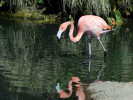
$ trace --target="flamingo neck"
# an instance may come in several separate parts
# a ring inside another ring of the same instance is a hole
[[[79,29],[76,37],[73,36],[74,28],[74,24],[70,21],[69,20],[68,25],[72,26],[71,27],[69,33],[70,40],[73,42],[78,42],[81,38],[83,34],[83,31],[82,33]]]

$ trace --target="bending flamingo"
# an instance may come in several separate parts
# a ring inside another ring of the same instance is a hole
[[[84,33],[86,33],[88,35],[89,43],[89,59],[91,56],[91,36],[94,35],[99,41],[104,51],[104,56],[106,56],[107,52],[102,43],[100,39],[100,35],[106,33],[106,32],[114,30],[115,29],[111,29],[111,28],[101,17],[93,15],[87,15],[80,17],[80,18],[78,22],[78,32],[76,37],[73,37],[74,28],[74,24],[70,21],[65,22],[60,25],[59,30],[57,34],[57,38],[60,40],[61,35],[66,29],[69,24],[71,27],[70,31],[69,32],[69,36],[71,41],[74,42],[78,42],[81,38]]]

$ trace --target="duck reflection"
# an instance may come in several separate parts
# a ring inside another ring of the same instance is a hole
[[[60,98],[68,98],[72,97],[73,94],[76,90],[76,96],[78,99],[79,100],[85,100],[85,95],[84,90],[82,85],[83,85],[85,84],[78,82],[81,80],[77,77],[72,77],[70,81],[68,83],[68,88],[69,92],[68,93],[63,90],[60,89],[60,85],[61,84],[57,83],[56,89],[60,96]],[[75,96],[73,99],[74,100]]]

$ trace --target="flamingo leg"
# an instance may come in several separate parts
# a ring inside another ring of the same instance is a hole
[[[106,59],[107,52],[104,46],[103,45],[103,44],[100,39],[100,36],[97,37],[97,38],[99,41],[104,51],[104,56]]]
[[[89,60],[91,57],[91,36],[88,37],[89,43]]]

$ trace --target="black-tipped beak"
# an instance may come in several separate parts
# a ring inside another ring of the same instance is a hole
[[[114,31],[116,29],[111,28],[111,30],[109,31]]]
[[[58,42],[61,43],[60,39],[57,37]]]
[[[59,28],[59,30],[57,34],[57,39],[59,43],[61,43],[60,40],[61,35],[63,31],[64,30]]]

